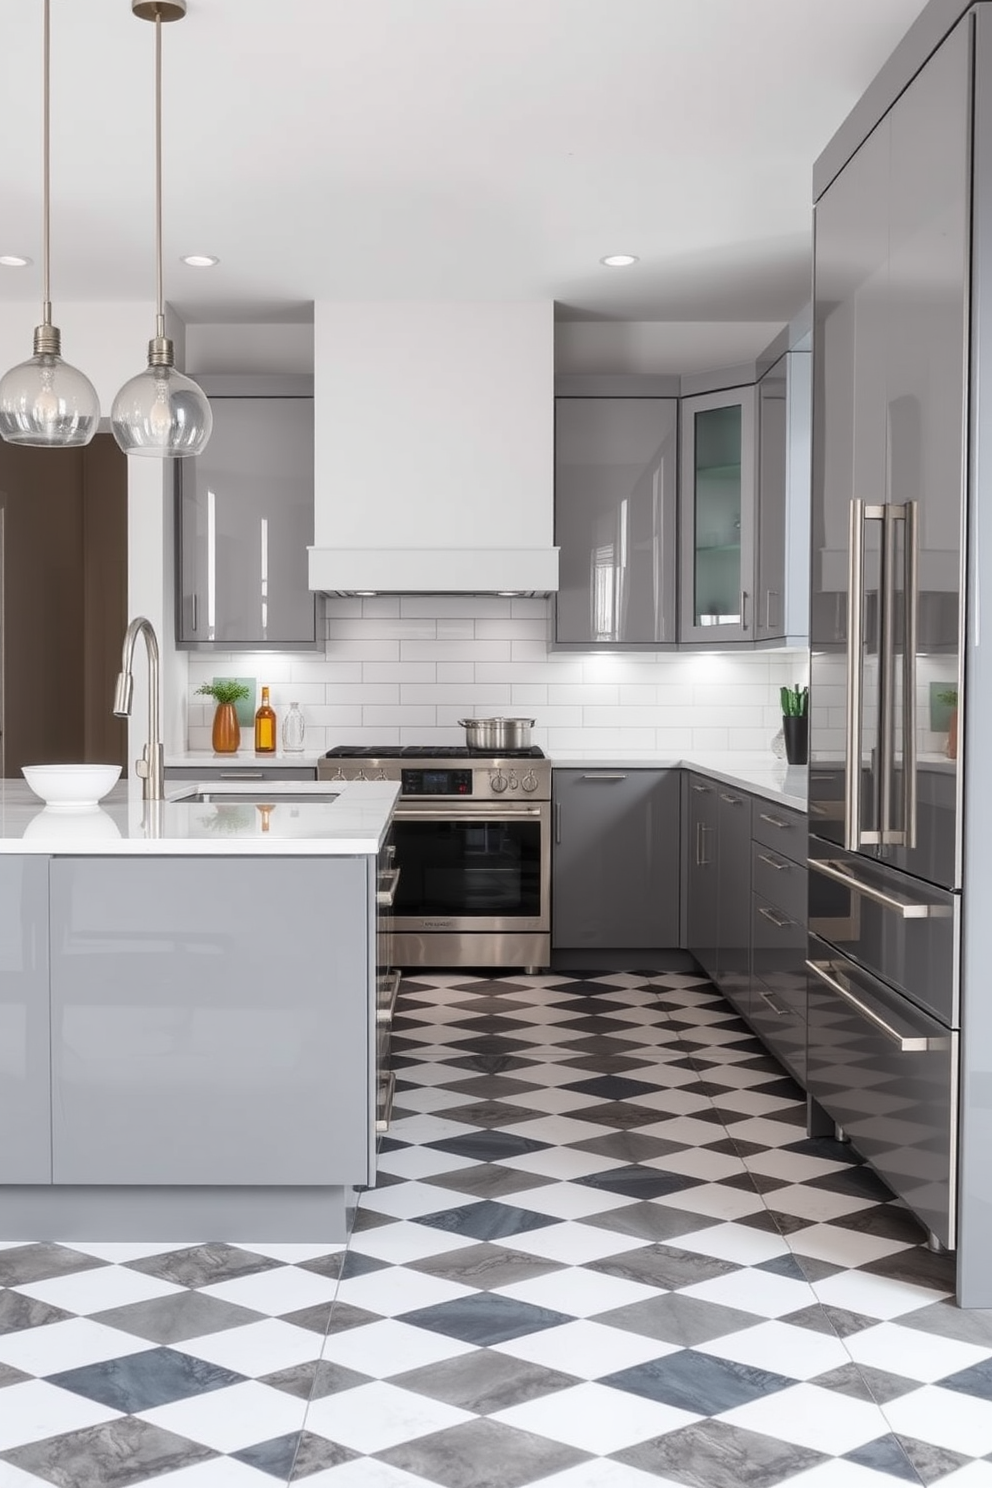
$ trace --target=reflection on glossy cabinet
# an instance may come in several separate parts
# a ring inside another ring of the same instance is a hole
[[[49,1033],[48,858],[24,855],[0,857],[0,1133],[0,1184],[49,1184],[52,1180]]]
[[[176,462],[178,524],[177,643],[203,649],[311,649],[324,645],[318,631],[318,605],[308,583],[308,546],[313,540],[313,396],[221,395],[210,390],[210,379],[203,379],[211,398],[214,421],[212,437],[202,456]]]
[[[113,1185],[304,1185],[368,1183],[372,1174],[374,929],[369,907],[375,865],[365,858],[291,859],[149,858],[136,865],[125,857],[51,859],[52,1138],[55,1183]]]
[[[676,541],[678,400],[673,397],[567,397],[556,398],[555,539],[560,548],[560,585],[555,604],[555,642],[560,645],[665,646],[676,643]]]

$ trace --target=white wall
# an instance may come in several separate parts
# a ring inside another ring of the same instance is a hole
[[[549,601],[475,596],[412,596],[329,600],[325,657],[247,655],[191,657],[189,681],[189,748],[209,748],[212,706],[192,697],[200,683],[217,675],[249,675],[270,686],[276,712],[298,700],[307,722],[306,750],[321,751],[338,743],[463,743],[457,720],[464,715],[508,714],[535,718],[534,741],[550,753],[585,748],[657,751],[767,749],[781,722],[778,686],[806,680],[806,653],[768,652],[728,655],[647,653],[595,655],[549,651]]]
[[[147,345],[155,330],[155,309],[153,301],[120,303],[56,303],[52,318],[61,331],[64,360],[84,372],[99,393],[102,414],[108,419],[114,397],[122,384],[143,370],[147,363]],[[31,357],[33,329],[40,319],[40,304],[8,303],[0,304],[0,368],[4,370]]]

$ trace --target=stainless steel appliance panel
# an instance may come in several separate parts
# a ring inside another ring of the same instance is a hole
[[[410,931],[394,935],[394,950],[397,963],[406,968],[419,966],[439,968],[460,967],[478,967],[543,968],[550,962],[550,933],[494,933],[476,932],[460,933],[430,932],[418,933]]]
[[[892,107],[817,203],[815,224],[814,439],[812,538],[810,823],[827,840],[953,889],[961,884],[957,762],[940,757],[947,736],[935,702],[960,688],[961,573],[966,405],[965,356],[969,274],[970,45],[968,23],[961,24]]]
[[[955,1209],[958,1035],[925,1014],[812,934],[809,938],[809,1043],[807,1076],[810,1093],[845,1132],[857,1149],[945,1247],[955,1243]]]
[[[957,959],[959,896],[852,853],[845,853],[832,845],[811,837],[809,864],[809,929],[844,955],[878,976],[946,1024],[957,1027],[959,981]]]

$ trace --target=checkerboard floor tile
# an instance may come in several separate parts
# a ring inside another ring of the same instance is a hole
[[[125,1488],[155,1481],[172,1488],[246,1488],[307,1483],[319,1488],[861,1488],[992,1486],[992,1315],[955,1308],[951,1260],[925,1250],[921,1229],[847,1145],[806,1136],[802,1094],[705,979],[662,972],[541,976],[419,973],[403,982],[396,1019],[394,1120],[380,1152],[380,1186],[363,1194],[347,1247],[194,1240],[136,1244],[0,1242],[0,1488]]]

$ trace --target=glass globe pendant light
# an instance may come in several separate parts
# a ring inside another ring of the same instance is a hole
[[[180,20],[186,15],[186,0],[132,0],[132,12],[140,18],[155,22],[156,278],[156,334],[149,343],[147,368],[123,385],[113,401],[111,423],[116,442],[125,453],[157,457],[193,456],[203,451],[212,430],[212,413],[208,399],[197,383],[175,370],[173,341],[165,334],[162,257],[162,140],[161,23]]]
[[[50,2],[44,0],[43,39],[43,296],[42,324],[34,328],[33,357],[9,370],[0,381],[0,435],[7,442],[20,445],[55,448],[87,445],[97,430],[100,418],[99,398],[90,380],[80,371],[62,360],[60,331],[51,321],[50,269]]]

